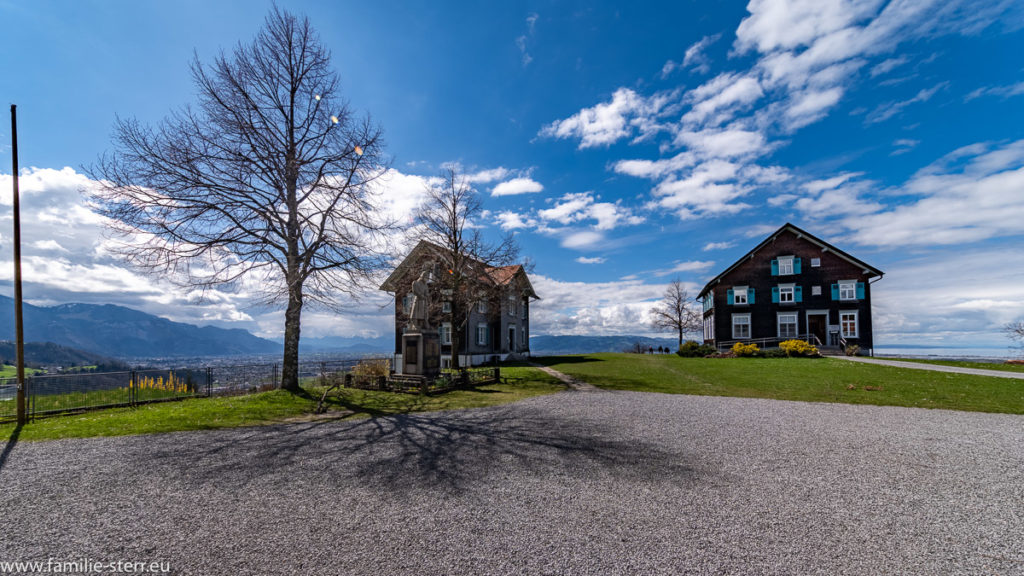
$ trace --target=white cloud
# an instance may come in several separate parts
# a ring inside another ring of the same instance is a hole
[[[714,265],[714,261],[680,261],[682,262],[677,262],[670,268],[657,271],[654,275],[661,277],[684,272],[703,272],[708,270]]]
[[[706,122],[710,125],[715,126],[732,119],[737,111],[748,109],[751,105],[763,97],[764,93],[757,78],[752,76],[732,73],[724,73],[687,93],[686,100],[692,104],[691,110],[683,116],[683,123],[690,125],[700,125]]]
[[[509,211],[505,211],[498,213],[495,217],[497,222],[503,230],[509,230],[534,227],[536,223],[527,217],[521,214]]]
[[[873,78],[887,73],[902,65],[906,64],[909,60],[909,58],[905,56],[898,56],[900,57],[889,58],[873,66],[870,71],[870,76]]]
[[[730,241],[723,242],[710,242],[704,245],[702,249],[704,251],[722,250],[730,248],[734,246],[736,242]]]
[[[699,41],[690,46],[685,52],[682,67],[689,67],[696,72],[706,74],[710,69],[710,60],[706,54],[706,49],[720,38],[722,34],[716,34],[711,36],[705,36]]]
[[[37,249],[44,251],[68,252],[68,250],[58,243],[56,240],[50,239],[32,242],[32,246]]]
[[[659,178],[674,172],[693,166],[697,161],[696,155],[688,151],[684,151],[670,158],[653,161],[647,160],[621,160],[615,163],[613,168],[615,172],[636,177],[653,178]]]
[[[600,103],[590,108],[584,108],[569,118],[549,124],[540,131],[541,136],[559,138],[580,138],[579,149],[601,146],[608,146],[639,131],[641,138],[657,129],[654,121],[677,96],[674,92],[660,93],[648,98],[642,97],[629,88],[618,88],[609,103]]]
[[[732,127],[723,129],[707,129],[698,131],[682,130],[677,134],[676,139],[677,144],[684,145],[706,157],[730,159],[743,157],[758,156],[766,153],[771,149],[762,133],[741,128]]]
[[[594,229],[599,230],[613,230],[621,224],[634,225],[643,222],[643,217],[636,215],[619,203],[597,202],[591,192],[565,194],[553,208],[538,210],[537,215],[543,220],[556,222],[567,225],[590,220],[595,220]]]
[[[561,245],[565,248],[581,250],[586,250],[598,247],[606,241],[604,235],[598,232],[587,230],[570,232],[562,240]]]
[[[506,178],[511,174],[511,171],[503,167],[496,167],[498,168],[480,170],[471,174],[467,174],[466,177],[467,182],[472,183],[488,183]]]
[[[881,122],[901,113],[905,108],[915,103],[926,102],[932,98],[938,91],[948,86],[949,82],[943,82],[931,88],[921,90],[913,97],[907,100],[890,102],[883,104],[867,115],[865,122],[869,124]]]
[[[544,188],[543,185],[527,177],[520,177],[497,184],[493,189],[491,195],[497,197],[541,192]]]
[[[579,256],[575,261],[582,264],[600,264],[605,263],[606,259],[602,257],[591,257]]]
[[[851,179],[862,176],[864,172],[846,172],[830,178],[810,181],[803,184],[801,187],[808,192],[812,194],[817,194],[825,190],[831,190],[836,188]]]
[[[1024,81],[1013,84],[1001,86],[985,87],[979,88],[971,92],[965,97],[965,101],[970,101],[983,96],[997,96],[1005,99],[1010,97],[1024,94]]]

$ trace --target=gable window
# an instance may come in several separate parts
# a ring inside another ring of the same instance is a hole
[[[783,284],[772,288],[772,303],[790,304],[802,302],[802,287],[794,284]]]
[[[788,313],[786,314],[780,314],[777,316],[778,320],[778,337],[783,338],[797,338],[797,313]]]
[[[772,276],[800,274],[801,270],[801,259],[794,256],[782,256],[777,259],[773,259],[771,263]]]
[[[513,293],[508,296],[509,303],[508,304],[508,312],[509,316],[515,316],[517,312],[517,300],[516,295]]]
[[[821,286],[812,286],[811,291],[812,296],[820,296],[822,292],[821,290]]]
[[[794,285],[785,285],[783,286],[779,286],[779,303],[794,303]]]
[[[488,305],[486,301],[484,300],[480,300],[477,305],[477,309],[478,313],[483,314],[489,313],[488,312]]]
[[[842,336],[845,338],[858,338],[858,332],[857,311],[840,311],[840,324]]]
[[[447,322],[443,322],[440,328],[440,339],[442,345],[452,345],[452,340],[451,323]]]
[[[821,262],[821,258],[812,258],[811,261],[811,267],[820,267]]]
[[[732,305],[744,305],[753,304],[755,300],[755,290],[746,286],[737,286],[727,291],[727,304]]]
[[[751,336],[751,314],[732,314],[732,335],[733,339],[749,339]]]
[[[477,325],[477,344],[483,346],[488,344],[489,329],[487,324],[482,323]]]

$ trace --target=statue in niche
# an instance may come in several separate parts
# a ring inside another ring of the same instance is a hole
[[[429,328],[429,281],[430,275],[429,271],[423,271],[420,275],[418,279],[413,282],[412,287],[412,292],[413,296],[409,318],[408,329],[417,330],[415,329],[424,330]]]

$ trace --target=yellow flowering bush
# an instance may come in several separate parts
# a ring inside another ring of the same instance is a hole
[[[801,357],[814,357],[819,355],[818,349],[814,346],[802,340],[793,339],[784,341],[779,344],[779,348],[787,354],[785,355],[792,357],[796,356]]]
[[[354,366],[351,373],[355,376],[388,376],[390,373],[390,360],[386,358],[365,360]]]
[[[188,381],[176,378],[173,372],[170,372],[166,380],[161,376],[139,376],[136,382],[128,384],[130,387],[134,386],[138,390],[151,390],[180,393],[188,393],[193,391],[192,386]]]
[[[758,355],[760,351],[757,345],[753,343],[745,344],[738,342],[733,345],[731,350],[734,355],[738,357],[753,357]]]

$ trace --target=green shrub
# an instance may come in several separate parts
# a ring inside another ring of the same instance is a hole
[[[787,357],[815,357],[819,356],[819,352],[816,347],[802,340],[793,339],[784,341],[779,344],[779,349],[783,351]]]
[[[788,353],[780,348],[771,348],[763,351],[762,355],[766,358],[783,358],[788,357]]]
[[[745,344],[738,342],[733,345],[731,350],[734,355],[738,357],[755,357],[759,355],[760,351],[757,345],[753,343]]]
[[[686,340],[676,353],[681,357],[704,357],[715,353],[716,349],[712,346],[699,343],[693,340]]]

